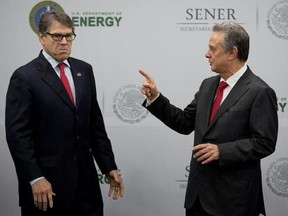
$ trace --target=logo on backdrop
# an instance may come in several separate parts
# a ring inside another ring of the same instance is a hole
[[[284,158],[280,158],[271,163],[267,171],[266,176],[266,181],[268,186],[271,190],[273,192],[279,196],[286,197],[288,197],[288,157],[282,157]]]
[[[93,11],[89,12],[72,12],[71,14],[71,18],[73,22],[75,27],[119,27],[122,19],[122,12],[106,11]]]
[[[42,1],[34,6],[31,11],[29,15],[29,19],[30,25],[33,31],[37,34],[38,34],[38,29],[40,18],[42,14],[48,11],[53,11],[55,10],[60,11],[64,11],[62,7],[57,3],[52,1]]]
[[[75,27],[119,27],[122,20],[122,12],[116,11],[92,11],[90,12],[71,12],[70,16],[73,22]],[[52,1],[42,1],[34,6],[31,11],[29,15],[29,19],[30,25],[33,31],[37,34],[38,34],[38,27],[41,15],[45,12],[50,11],[56,10],[59,11],[64,11],[62,7],[57,3]]]
[[[227,20],[232,20],[236,21],[237,19],[236,12],[234,8],[187,8],[185,12],[184,13],[183,21],[176,24],[180,27],[180,31],[211,31],[212,27],[216,21],[217,22]]]
[[[286,110],[287,100],[288,102],[287,97],[279,97],[277,98],[278,108],[278,112],[281,113],[285,113]]]
[[[119,89],[114,97],[113,102],[113,108],[114,112],[119,119],[126,123],[132,123],[130,124],[138,123],[142,120],[146,118],[148,114],[148,110],[143,107],[142,104],[145,98],[141,93],[139,89],[140,88],[135,85],[126,85]]]
[[[185,173],[183,178],[181,179],[175,180],[175,183],[176,181],[179,185],[179,188],[182,189],[186,189],[187,187],[188,178],[190,170],[190,166],[189,165],[185,167]]]
[[[283,39],[288,39],[288,0],[283,0],[279,1],[272,6],[267,15],[267,25],[271,32],[277,37]]]

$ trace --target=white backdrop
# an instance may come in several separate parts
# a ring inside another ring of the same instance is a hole
[[[74,19],[77,37],[73,44],[72,56],[86,61],[92,64],[96,79],[99,100],[103,113],[108,133],[113,145],[115,156],[126,186],[126,194],[121,200],[113,201],[107,197],[108,187],[102,175],[99,176],[104,198],[106,216],[167,216],[184,215],[184,197],[194,134],[187,136],[180,135],[166,127],[141,107],[143,97],[138,90],[143,80],[137,71],[142,68],[149,72],[157,82],[160,90],[176,105],[184,108],[192,99],[202,80],[213,74],[204,56],[206,51],[211,28],[216,22],[234,18],[246,28],[251,38],[251,48],[248,64],[254,72],[268,82],[277,92],[279,107],[279,136],[276,152],[262,161],[263,185],[267,216],[288,216],[288,151],[287,140],[288,116],[286,107],[287,99],[288,14],[288,0],[251,0],[233,1],[229,0],[179,1],[152,0],[144,1],[126,0],[122,1],[114,0],[103,1],[99,0],[85,0],[81,1],[61,0],[56,2]],[[16,216],[21,213],[18,205],[17,180],[13,163],[6,144],[4,122],[5,97],[10,76],[14,70],[37,56],[41,48],[36,35],[30,25],[29,16],[33,15],[32,10],[44,5],[54,5],[56,3],[45,1],[38,5],[40,1],[32,0],[25,1],[9,0],[1,0],[1,23],[0,58],[2,71],[0,75],[0,192],[0,216]],[[89,20],[86,24],[79,20]]]

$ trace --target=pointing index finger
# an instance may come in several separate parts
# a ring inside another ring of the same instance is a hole
[[[152,78],[147,74],[149,73],[147,73],[143,70],[139,70],[140,74],[142,74],[150,83],[152,80]]]

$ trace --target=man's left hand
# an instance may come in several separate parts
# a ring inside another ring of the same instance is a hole
[[[206,144],[199,144],[193,147],[193,149],[192,149],[195,153],[193,157],[195,159],[203,164],[207,164],[215,160],[218,160],[219,158],[219,149],[217,145],[209,143],[204,143]]]
[[[120,175],[119,175],[117,170],[113,170],[106,174],[107,179],[108,179],[110,186],[108,194],[109,197],[111,197],[116,200],[120,197],[123,197],[124,193],[124,186],[123,181]]]

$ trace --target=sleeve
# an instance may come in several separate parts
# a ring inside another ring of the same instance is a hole
[[[275,151],[278,129],[277,102],[276,94],[275,94],[274,90],[269,87],[262,89],[256,96],[251,108],[249,118],[249,137],[247,137],[230,142],[222,143],[219,145],[220,159],[219,161],[220,165],[229,165],[237,163],[245,162],[251,160],[258,160],[263,158],[271,154]]]
[[[160,94],[158,98],[150,105],[146,107],[145,104],[146,101],[144,101],[143,106],[147,108],[150,112],[167,126],[173,130],[181,134],[187,135],[194,131],[195,127],[195,122],[197,106],[197,94],[195,95],[195,99],[189,104],[183,110],[177,107],[170,103],[170,101],[162,94]]]
[[[91,100],[91,149],[98,166],[102,173],[106,174],[112,170],[118,170],[115,160],[110,139],[108,137],[106,130],[102,113],[97,100],[96,87],[95,79],[93,73],[94,72],[91,72],[91,80],[90,78],[92,95]],[[92,67],[91,66],[91,71],[92,71]]]
[[[28,83],[21,74],[15,71],[11,78],[6,96],[5,120],[6,134],[7,143],[13,159],[15,165],[18,178],[25,182],[29,182],[39,177],[43,176],[43,174],[37,163],[35,155],[35,151],[33,142],[32,123],[32,91]]]

